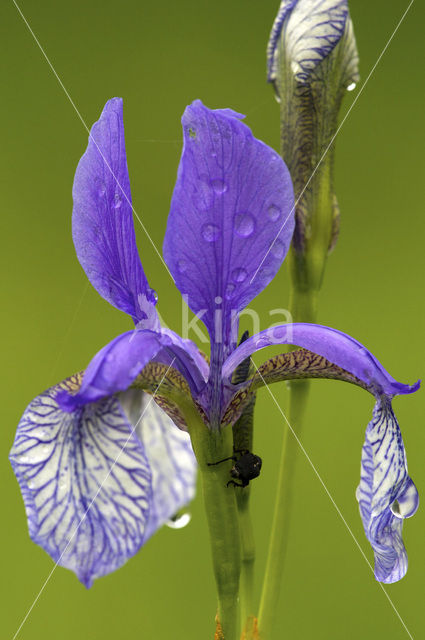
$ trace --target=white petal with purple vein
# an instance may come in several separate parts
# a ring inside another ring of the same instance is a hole
[[[197,463],[192,449],[189,435],[185,432],[181,431],[155,402],[152,397],[137,389],[131,389],[118,395],[120,401],[131,423],[137,426],[136,431],[143,444],[152,473],[152,500],[150,508],[149,520],[145,531],[145,540],[177,513],[184,506],[194,498],[196,486]]]
[[[137,552],[143,542],[151,498],[151,472],[141,444],[131,429],[116,398],[112,397],[90,404],[71,413],[61,412],[55,400],[59,385],[38,396],[30,403],[19,424],[10,459],[21,488],[27,514],[30,537],[40,545],[61,565],[73,570],[87,587],[91,586],[93,579],[104,575],[118,568]]]
[[[418,505],[418,493],[408,474],[404,445],[398,423],[392,409],[390,397],[382,396],[376,402],[372,419],[367,428],[362,454],[361,471],[361,481],[356,493],[366,535],[375,553],[375,578],[382,582],[390,583],[401,579],[407,571],[407,557],[402,538],[403,518],[412,516],[416,512]]]

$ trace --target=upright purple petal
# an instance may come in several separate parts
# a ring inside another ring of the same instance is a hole
[[[151,472],[142,444],[134,434],[116,398],[107,398],[78,409],[72,413],[63,413],[55,400],[59,389],[77,387],[80,381],[71,379],[43,393],[30,403],[19,423],[15,440],[9,456],[20,486],[25,505],[31,538],[48,552],[55,562],[74,571],[86,587],[90,587],[94,579],[116,570],[137,552],[143,542],[148,521],[151,501]]]
[[[419,388],[419,382],[413,385],[407,385],[397,382],[382,366],[375,356],[370,352],[359,342],[343,332],[324,326],[306,323],[293,323],[274,327],[261,332],[243,343],[228,357],[223,366],[222,372],[223,378],[230,379],[231,374],[240,362],[255,352],[270,345],[281,344],[291,344],[307,349],[323,357],[352,374],[368,385],[370,391],[376,395],[384,394],[389,395],[412,393]]]
[[[362,454],[361,471],[361,480],[356,494],[366,535],[375,553],[375,577],[379,582],[390,583],[400,580],[407,572],[407,556],[402,538],[403,519],[412,516],[416,512],[419,502],[417,490],[408,474],[404,445],[398,423],[391,406],[391,400],[383,395],[376,402],[372,419],[367,428]]]
[[[140,261],[135,241],[130,186],[126,157],[122,105],[122,98],[113,98],[106,103],[100,118],[91,129],[88,146],[77,167],[73,188],[73,238],[78,258],[92,285],[108,302],[131,316],[135,322],[142,322],[142,328],[157,329],[156,296],[149,286]]]
[[[144,543],[154,533],[194,498],[196,487],[197,464],[192,448],[189,434],[181,431],[155,402],[152,397],[137,389],[131,389],[118,395],[119,400],[129,420],[136,428],[136,432],[143,445],[148,460],[152,475],[152,494],[148,522],[145,530]]]
[[[164,245],[164,256],[179,290],[188,296],[189,307],[202,318],[215,342],[230,343],[232,312],[236,314],[267,286],[278,270],[288,250],[294,227],[292,182],[284,163],[276,152],[252,136],[250,129],[239,120],[241,116],[227,109],[210,110],[197,100],[185,110],[182,120],[184,136],[184,145],[171,205]]]

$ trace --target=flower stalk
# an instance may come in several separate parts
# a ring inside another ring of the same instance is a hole
[[[204,502],[210,536],[212,558],[218,596],[218,617],[225,640],[238,640],[239,622],[239,605],[238,601],[241,566],[241,557],[239,523],[235,492],[226,486],[230,476],[231,460],[221,461],[233,455],[233,436],[231,426],[219,430],[208,429],[194,410],[191,416],[185,415],[189,427],[192,444],[198,463],[201,477]]]

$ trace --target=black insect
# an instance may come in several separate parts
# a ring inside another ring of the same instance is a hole
[[[248,486],[249,482],[260,475],[262,464],[262,459],[248,450],[237,450],[235,454],[241,454],[240,457],[234,455],[214,463],[208,463],[209,466],[217,465],[228,460],[233,460],[236,461],[230,471],[230,475],[234,478],[240,480],[240,482],[236,482],[235,480],[229,480],[227,486],[231,485],[244,488],[244,487]]]

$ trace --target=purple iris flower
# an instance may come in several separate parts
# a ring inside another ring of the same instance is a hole
[[[157,299],[145,276],[136,248],[124,138],[122,99],[110,99],[91,131],[88,146],[77,168],[74,184],[73,237],[79,260],[93,286],[109,302],[132,318],[137,328],[118,336],[96,354],[84,371],[47,390],[30,403],[19,424],[10,459],[20,485],[28,517],[30,536],[60,564],[73,570],[87,587],[95,579],[122,566],[159,527],[194,496],[196,463],[190,444],[185,408],[189,403],[201,416],[206,429],[215,430],[236,422],[258,387],[272,382],[302,377],[320,377],[344,380],[368,389],[376,398],[374,417],[368,427],[363,452],[361,481],[358,493],[365,531],[375,553],[377,579],[390,582],[399,579],[406,571],[406,556],[401,537],[402,520],[417,509],[417,493],[407,473],[403,441],[391,407],[392,396],[414,392],[419,385],[407,386],[394,380],[367,349],[350,337],[334,329],[310,324],[281,325],[252,336],[237,348],[238,314],[271,282],[286,256],[294,229],[293,192],[289,172],[278,154],[253,136],[240,115],[229,109],[210,110],[197,100],[183,112],[184,144],[164,242],[164,257],[179,290],[186,296],[190,307],[204,321],[211,339],[210,363],[191,341],[182,339],[172,331],[161,328],[155,307]],[[253,353],[271,344],[294,344],[302,348],[267,360],[247,382],[232,384],[234,369]]]

